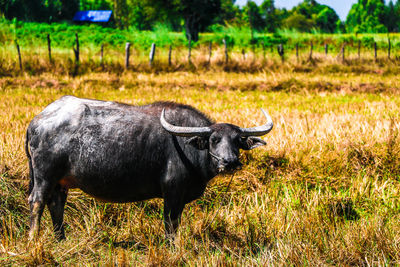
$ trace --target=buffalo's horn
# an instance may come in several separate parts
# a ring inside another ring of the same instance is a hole
[[[169,123],[165,120],[165,109],[163,109],[160,118],[160,122],[164,129],[170,133],[177,136],[189,137],[196,136],[207,136],[211,134],[212,130],[211,128],[207,127],[188,127],[176,126]]]
[[[254,127],[250,128],[241,128],[242,134],[240,135],[245,136],[260,136],[264,135],[268,133],[272,130],[273,126],[272,118],[269,115],[265,110],[261,109],[261,110],[266,118],[267,119],[267,123],[261,126]]]

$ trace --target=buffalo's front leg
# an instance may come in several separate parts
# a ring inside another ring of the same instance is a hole
[[[180,222],[181,215],[184,207],[183,203],[177,199],[176,199],[169,197],[164,199],[164,221],[166,237],[167,239],[172,238],[174,238],[175,235]]]

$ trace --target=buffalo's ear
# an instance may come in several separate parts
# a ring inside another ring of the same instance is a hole
[[[256,137],[248,137],[246,138],[242,138],[241,143],[241,149],[246,150],[250,150],[260,146],[266,145],[266,142],[260,138]]]
[[[186,143],[191,145],[197,149],[202,150],[207,149],[208,147],[208,138],[206,137],[201,137],[195,136],[190,138],[185,141]]]

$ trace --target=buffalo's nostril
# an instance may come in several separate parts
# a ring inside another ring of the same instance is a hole
[[[239,161],[236,167],[236,170],[241,170],[242,169],[242,165]]]
[[[227,168],[228,169],[240,169],[242,164],[237,160],[236,159],[232,159],[230,160],[224,160],[224,164]]]

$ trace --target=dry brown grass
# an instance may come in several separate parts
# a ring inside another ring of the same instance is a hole
[[[296,71],[292,65],[253,73],[232,73],[214,69],[210,71],[151,72],[89,73],[76,77],[48,73],[32,76],[28,74],[0,79],[0,264],[29,265],[47,264],[88,265],[287,265],[388,265],[400,263],[400,168],[399,119],[400,109],[399,80],[390,71],[383,76],[372,72],[345,72],[342,66],[339,73],[329,73],[333,63],[324,70],[317,69],[310,73]],[[24,132],[30,120],[52,101],[65,94],[118,101],[139,105],[158,100],[171,100],[193,105],[217,120],[248,126],[261,123],[263,119],[259,107],[267,108],[274,121],[274,129],[266,138],[268,145],[241,156],[246,168],[236,174],[229,192],[221,196],[230,177],[217,177],[207,189],[204,197],[190,204],[185,210],[177,238],[172,245],[165,242],[162,221],[162,202],[158,200],[127,204],[107,204],[98,202],[77,190],[70,193],[66,210],[67,240],[57,243],[52,234],[50,216],[45,212],[40,240],[34,244],[27,241],[28,211],[26,198],[27,176],[27,161],[23,151]]]

